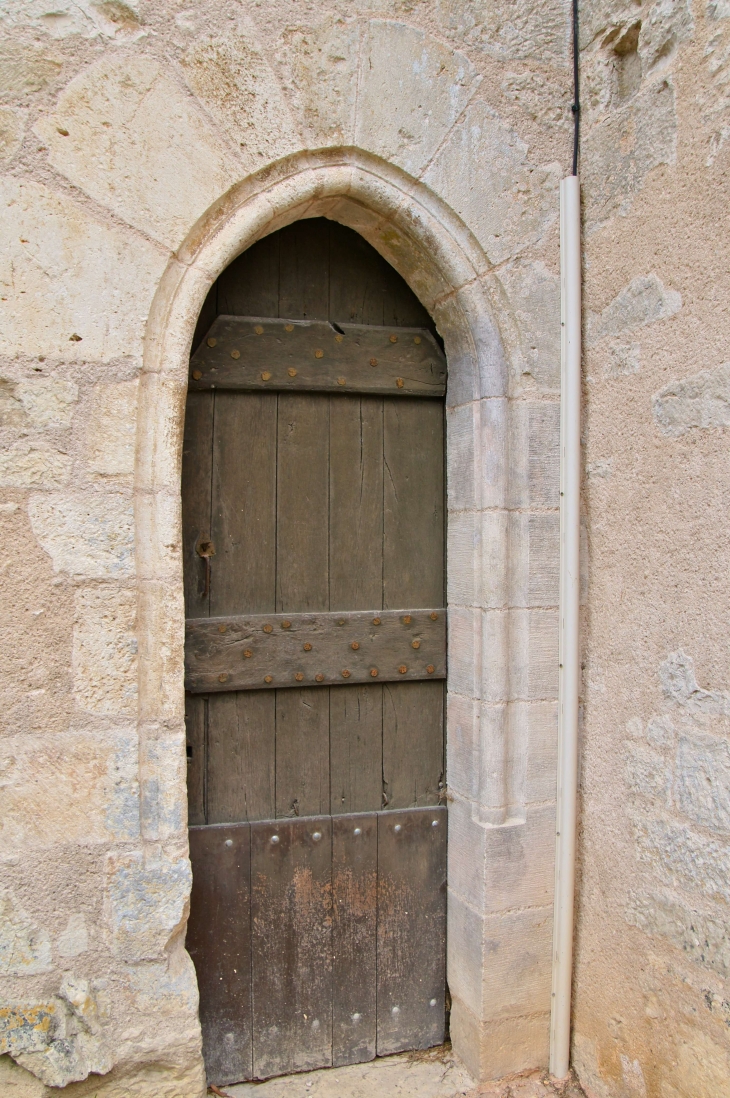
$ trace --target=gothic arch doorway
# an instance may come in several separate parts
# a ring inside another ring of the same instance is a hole
[[[382,1054],[441,1043],[444,1037],[446,834],[443,686],[446,671],[444,591],[444,424],[445,359],[433,322],[401,277],[355,231],[320,217],[295,223],[255,244],[221,274],[205,301],[193,343],[182,461],[190,843],[194,880],[187,944],[198,974],[206,1065],[210,1082],[223,1083],[366,1060]]]

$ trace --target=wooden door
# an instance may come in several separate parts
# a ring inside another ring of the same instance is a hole
[[[190,368],[183,469],[190,845],[194,880],[187,943],[198,974],[208,1081],[219,1084],[371,1059],[377,1055],[440,1044],[444,1037],[446,810],[444,804],[444,394],[446,366],[429,317],[396,273],[354,233],[329,221],[300,222],[256,245],[223,273],[204,308]]]

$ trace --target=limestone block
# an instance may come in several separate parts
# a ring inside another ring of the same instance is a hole
[[[86,952],[89,947],[89,937],[85,919],[83,912],[77,912],[69,916],[66,927],[57,940],[57,951],[60,956],[68,959],[76,957]]]
[[[47,2],[36,0],[19,0],[10,7],[10,24],[20,27],[30,27],[44,32],[57,39],[78,35],[85,38],[101,38],[119,41],[133,41],[146,34],[140,23],[140,18],[135,10],[136,4],[130,0],[105,0],[99,3],[92,0],[54,0]]]
[[[464,333],[469,343],[469,356],[475,360],[469,371],[474,384],[473,396],[480,399],[504,397],[508,395],[508,357],[506,353],[501,330],[497,327],[494,317],[494,297],[493,276],[484,276],[477,282],[471,281],[460,287],[453,297],[454,304],[461,312],[461,320],[455,323],[463,328],[465,321],[468,327]],[[457,403],[455,396],[468,379],[456,377],[454,386],[449,380],[451,392],[448,396],[448,403]],[[450,374],[454,370],[466,373],[459,358],[453,358],[451,348],[447,347]],[[437,323],[441,323],[446,310],[441,307],[433,312]],[[500,320],[503,319],[502,303],[499,303]]]
[[[104,476],[131,476],[134,472],[138,380],[96,386],[92,406],[86,430],[85,446],[87,463],[94,472]]]
[[[450,511],[472,509],[479,506],[476,483],[479,457],[479,402],[472,402],[447,409],[446,425],[449,460],[447,470],[447,504]]]
[[[180,930],[187,915],[192,876],[189,860],[184,857],[169,855],[164,850],[110,855],[108,861],[108,920],[115,955],[128,962],[161,959],[168,944]]]
[[[509,448],[510,460],[509,497],[511,507],[540,507],[557,508],[559,504],[559,468],[560,408],[558,402],[544,402],[518,401],[512,406],[510,417]]]
[[[517,261],[503,265],[496,274],[503,288],[507,309],[515,322],[513,326],[503,325],[503,333],[510,357],[514,382],[519,388],[528,385],[545,390],[560,390],[560,284],[558,276],[554,274],[541,262]]]
[[[670,437],[679,437],[694,429],[720,428],[730,425],[730,361],[714,369],[701,371],[690,377],[668,384],[652,396],[652,406],[654,418],[662,433]]]
[[[674,315],[682,308],[682,298],[679,292],[666,288],[657,275],[653,273],[636,277],[612,300],[600,314],[589,314],[587,325],[587,343],[592,346],[605,337],[616,337]]]
[[[535,166],[528,161],[528,147],[517,134],[507,128],[496,113],[482,101],[475,101],[469,107],[433,160],[423,178],[461,217],[480,242],[490,262],[499,263],[517,254],[539,240],[547,228],[556,221],[559,213],[558,185],[561,172],[558,164]]]
[[[45,494],[35,493],[29,499],[29,513],[34,534],[52,561],[54,571],[90,578],[105,578],[131,576],[134,568],[133,516],[131,499],[120,494],[65,495],[54,493]]]
[[[17,1064],[7,1055],[0,1055],[0,1092],[8,1098],[46,1098],[47,1092],[43,1083]]]
[[[523,1071],[526,1064],[533,1068],[547,1068],[549,1059],[549,1038],[550,1014],[533,1014],[482,1023],[459,998],[454,997],[452,1005],[450,1026],[454,1051],[462,1059],[473,1076],[485,1080],[500,1080],[506,1075]]]
[[[557,755],[557,724],[558,718],[557,701],[516,702],[510,707],[513,712],[513,719],[520,731],[514,738],[518,744],[524,743],[524,775],[523,798],[525,804],[542,803],[554,800],[556,793]]]
[[[107,360],[120,355],[141,355],[146,317],[166,260],[158,249],[130,233],[98,221],[73,200],[35,182],[6,177],[0,180],[0,204],[5,212],[0,222],[0,353],[13,354],[20,350],[29,355],[62,355],[65,361]]]
[[[19,381],[15,387],[15,394],[22,405],[32,425],[42,428],[62,428],[70,425],[78,398],[78,387],[76,383],[59,378],[36,378]]]
[[[515,103],[534,121],[545,127],[563,127],[569,125],[570,113],[571,90],[567,84],[559,85],[538,72],[508,72],[501,83],[501,88],[507,99]]]
[[[576,1032],[572,1035],[571,1063],[582,1085],[588,1088],[588,1093],[598,1098],[613,1098],[613,1089],[602,1076],[598,1064],[597,1042],[586,1035]]]
[[[481,967],[484,1005],[482,1017],[485,1021],[536,1013],[544,1014],[550,1012],[553,912],[551,906],[500,915],[492,915],[483,920],[483,962]]]
[[[64,734],[63,750],[59,750],[57,737],[20,735],[6,738],[2,747],[3,782],[2,793],[2,840],[6,850],[56,846],[60,843],[98,843],[113,840],[133,840],[139,835],[138,742],[136,729],[123,727],[103,733],[69,731]]]
[[[16,97],[22,97],[42,90],[57,79],[62,70],[63,62],[49,50],[38,45],[26,42],[21,45],[6,41],[0,50],[0,94]],[[3,14],[7,18],[7,6]]]
[[[675,802],[679,810],[694,823],[713,831],[728,834],[730,830],[730,745],[726,739],[697,731],[680,735],[677,747],[674,792]]]
[[[725,1040],[722,1045],[713,1040],[711,1036],[696,1026],[682,1027],[678,1035],[676,1064],[672,1064],[671,1077],[676,1086],[667,1081],[662,1084],[662,1098],[683,1098],[686,1094],[695,1098],[717,1098],[727,1087],[727,1081],[730,1076],[730,1057]]]
[[[447,598],[449,606],[467,606],[487,608],[505,607],[507,599],[507,586],[506,582],[507,564],[505,548],[508,543],[508,517],[505,511],[474,512],[470,511],[450,513],[448,519],[448,553]]]
[[[614,378],[630,376],[640,373],[641,368],[641,346],[637,343],[624,344],[620,343],[612,343],[607,346],[603,359],[602,368],[603,376],[607,378]]]
[[[466,801],[473,799],[477,793],[477,768],[478,760],[477,749],[480,733],[479,704],[477,700],[452,693],[447,693],[447,769],[449,789],[455,791]]]
[[[565,8],[556,0],[541,0],[537,3],[528,3],[523,0],[517,3],[503,0],[487,5],[480,0],[437,0],[438,21],[452,38],[501,61],[535,59],[542,63],[561,61],[567,56],[569,33]]]
[[[635,194],[640,191],[648,174],[660,164],[673,164],[676,157],[677,123],[674,88],[668,80],[658,80],[650,83],[636,94],[627,105],[615,110],[603,121],[589,128],[583,140],[582,153],[582,192],[584,196],[587,223],[594,229],[615,213],[626,214]]]
[[[355,138],[355,144],[397,165],[413,176],[418,176],[432,157],[468,102],[476,87],[476,72],[465,55],[447,48],[436,39],[415,28],[397,22],[373,20],[368,26],[362,48],[361,77]],[[383,112],[383,104],[388,104],[388,112]]]
[[[638,858],[653,868],[659,877],[672,887],[679,883],[692,893],[703,894],[710,899],[730,902],[730,841],[708,837],[687,825],[665,817],[646,818],[638,816],[633,819]]]
[[[109,56],[82,71],[61,93],[55,114],[40,121],[34,129],[48,144],[50,162],[75,185],[139,229],[173,249],[181,243],[199,217],[242,176],[241,169],[212,131],[209,121],[157,62],[137,55]]]
[[[525,821],[486,829],[486,893],[485,914],[531,907],[544,907],[552,903],[554,887],[555,811],[553,804],[526,809]]]
[[[353,139],[361,26],[334,15],[314,27],[299,26],[285,28],[277,55],[279,67],[284,73],[291,100],[302,119],[309,147],[316,148],[335,145],[352,145]]]
[[[497,608],[484,611],[481,615],[481,667],[477,664],[475,672],[481,671],[481,679],[476,685],[477,695],[485,702],[494,703],[507,702],[510,698],[509,668],[510,664],[510,611]],[[480,650],[474,647],[474,660]],[[449,655],[451,659],[451,649]]]
[[[59,488],[66,484],[70,476],[71,468],[71,459],[69,455],[57,450],[40,445],[34,445],[26,441],[21,441],[0,453],[0,486],[19,488]]]
[[[117,589],[103,586],[79,588],[75,594],[75,618],[73,636],[73,670],[75,699],[78,706],[86,712],[135,715],[137,707],[137,687],[136,670],[137,644],[135,632],[136,606],[136,592],[128,589]]]
[[[243,174],[252,172],[272,161],[297,151],[302,145],[288,106],[278,82],[266,58],[246,34],[234,33],[223,38],[202,40],[189,49],[183,58],[183,66],[187,83],[216,119],[230,139],[241,151]]]
[[[509,531],[509,562],[510,584],[509,595],[510,605],[516,607],[543,607],[556,606],[558,602],[559,576],[559,513],[532,513],[520,512],[510,514]]]
[[[23,908],[11,889],[3,889],[0,893],[0,973],[6,976],[24,976],[47,972],[51,967],[52,958],[50,937],[45,929],[37,925],[33,919]],[[8,1051],[0,1046],[0,1052]]]
[[[504,615],[508,617],[510,664],[509,683],[510,697],[517,699],[547,699],[557,697],[558,677],[558,610],[542,609],[526,609],[514,608]]]
[[[449,658],[448,671],[448,686],[449,690],[467,697],[478,697],[480,688],[480,635],[482,631],[481,612],[473,609],[453,607],[449,609],[447,626]]]
[[[450,893],[475,910],[484,912],[486,871],[487,830],[474,820],[471,803],[455,795],[449,804],[448,862],[448,884]]]
[[[627,903],[625,914],[628,923],[639,928],[651,937],[659,936],[668,940],[696,963],[706,966],[716,972],[724,979],[730,978],[730,938],[724,913],[719,910],[713,915],[689,906],[676,895],[669,892],[656,891],[631,894]]]
[[[185,836],[187,804],[187,762],[183,727],[178,733],[161,734],[159,730],[144,727],[140,753],[140,774],[142,786],[141,818],[143,833],[147,839],[162,841]]]
[[[11,107],[0,107],[0,164],[4,165],[9,163],[15,156],[22,146],[24,131],[24,121],[22,113],[18,110]]]

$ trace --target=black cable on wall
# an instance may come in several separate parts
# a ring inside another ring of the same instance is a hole
[[[574,124],[572,168],[571,174],[576,177],[578,173],[579,138],[580,134],[580,109],[579,86],[579,37],[578,14],[578,0],[572,0],[572,31],[574,96],[571,108],[573,114]]]

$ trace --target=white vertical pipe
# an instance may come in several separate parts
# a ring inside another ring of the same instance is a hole
[[[557,1078],[566,1077],[570,1064],[571,996],[573,953],[578,741],[578,714],[580,670],[579,618],[580,578],[579,544],[580,534],[581,292],[580,193],[578,176],[562,179],[560,186],[561,330],[560,519],[559,668],[557,821],[550,1049],[550,1071]]]

